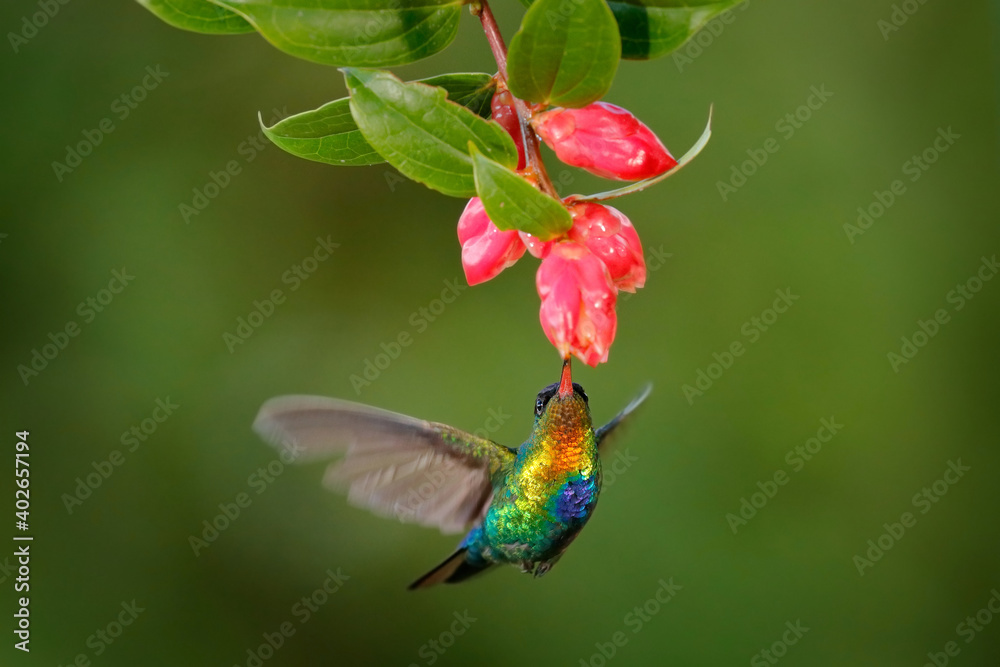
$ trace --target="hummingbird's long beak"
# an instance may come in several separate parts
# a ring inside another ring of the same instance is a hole
[[[573,387],[571,373],[571,358],[568,357],[564,360],[559,388],[559,397],[563,399],[570,398],[573,394]]]

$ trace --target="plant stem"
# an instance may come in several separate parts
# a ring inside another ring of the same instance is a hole
[[[558,194],[546,171],[541,155],[539,140],[530,123],[532,113],[525,102],[512,95],[519,120],[526,157],[528,170],[536,176],[541,190],[552,197],[559,199]],[[507,49],[501,33],[487,0],[479,0],[470,7],[473,14],[479,17],[502,79],[505,86],[507,79]]]
[[[487,0],[480,0],[472,5],[471,10],[473,14],[479,17],[492,52],[497,64],[500,75],[505,82],[507,78],[507,49],[499,29]]]
[[[547,173],[544,163],[541,156],[539,140],[530,124],[531,112],[523,100],[513,97],[520,122],[525,149],[527,166],[535,173],[542,191],[559,200],[559,195]]]

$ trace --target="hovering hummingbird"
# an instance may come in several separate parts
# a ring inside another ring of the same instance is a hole
[[[606,425],[593,429],[587,393],[572,380],[570,359],[564,360],[560,382],[547,386],[536,397],[532,434],[517,450],[447,425],[422,420],[350,402],[315,396],[283,396],[266,401],[253,424],[257,434],[302,462],[344,453],[344,458],[328,467],[324,480],[326,486],[346,491],[350,502],[384,516],[438,528],[446,534],[468,531],[453,555],[409,586],[410,590],[442,583],[457,583],[498,564],[511,564],[539,578],[551,569],[592,515],[601,490],[602,473],[599,450],[610,434],[651,392],[651,384]]]

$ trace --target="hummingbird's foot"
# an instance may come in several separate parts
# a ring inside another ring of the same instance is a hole
[[[533,575],[537,578],[541,577],[548,573],[552,568],[558,560],[558,557],[551,560],[542,562],[538,564]]]

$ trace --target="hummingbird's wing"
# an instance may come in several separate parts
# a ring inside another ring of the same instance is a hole
[[[636,397],[609,422],[595,430],[595,438],[599,448],[603,445],[606,439],[633,411],[639,407],[650,394],[652,389],[652,383],[647,383]]]
[[[499,478],[514,461],[515,452],[490,440],[447,426],[355,403],[317,396],[284,396],[269,400],[262,407],[253,425],[255,431],[293,460],[304,463],[343,454],[342,459],[328,467],[323,481],[328,487],[347,492],[350,501],[377,514],[410,523],[437,527],[445,534],[462,532],[483,515],[492,497],[494,477]]]

